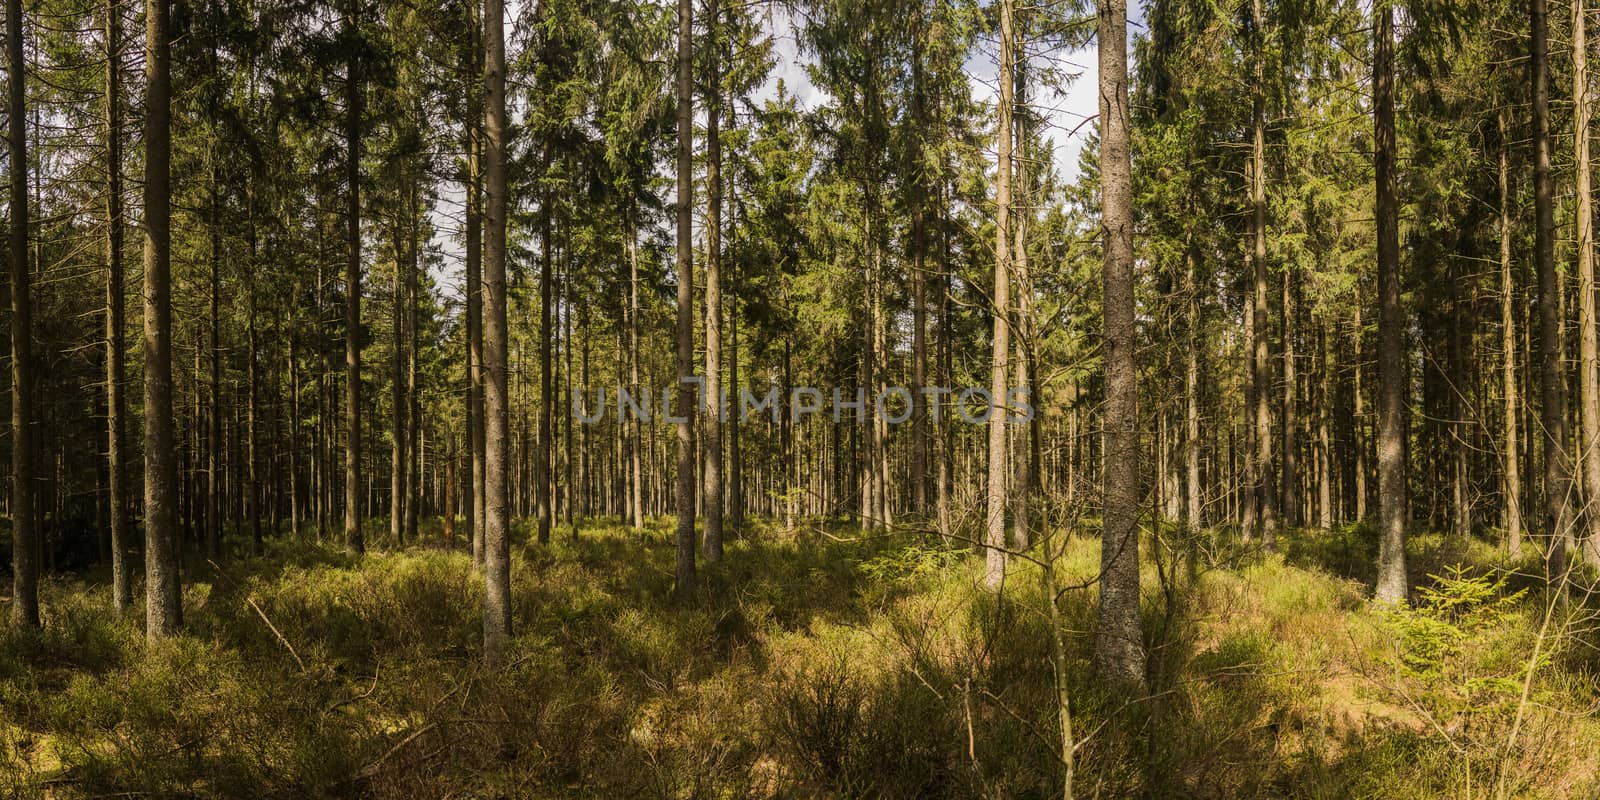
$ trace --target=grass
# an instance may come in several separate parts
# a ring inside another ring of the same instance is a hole
[[[664,522],[641,534],[597,524],[545,547],[514,547],[515,636],[508,669],[490,675],[479,668],[482,586],[466,554],[425,546],[353,559],[330,549],[275,539],[266,556],[188,567],[183,636],[147,646],[137,619],[117,619],[104,582],[54,578],[44,587],[45,631],[0,640],[0,784],[11,797],[511,797],[782,798],[1059,797],[1061,774],[1047,624],[1037,568],[1022,563],[1009,576],[1004,603],[982,590],[978,560],[893,536],[854,538],[845,530],[791,534],[756,526],[730,545],[723,564],[707,567],[694,604],[671,602],[672,550]],[[1063,596],[1081,797],[1307,798],[1592,797],[1600,792],[1600,749],[1593,633],[1582,597],[1556,605],[1504,575],[1509,567],[1487,546],[1414,536],[1412,561],[1431,600],[1399,611],[1370,606],[1360,571],[1370,535],[1353,530],[1288,535],[1282,557],[1226,547],[1169,549],[1164,569],[1145,569],[1151,696],[1139,702],[1099,685],[1088,666],[1095,602],[1092,586]],[[1098,564],[1098,542],[1075,538],[1061,560],[1063,582],[1085,582]],[[1536,662],[1531,656],[1547,607],[1554,612]],[[1520,701],[1530,662],[1529,703]]]

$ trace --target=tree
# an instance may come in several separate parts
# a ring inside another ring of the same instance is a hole
[[[695,393],[690,381],[693,374],[693,256],[692,252],[693,108],[693,0],[678,0],[677,66],[676,87],[677,117],[677,153],[676,262],[677,296],[676,319],[676,363],[677,369],[676,412],[682,420],[677,423],[676,496],[676,537],[677,557],[674,592],[682,602],[691,598],[695,589],[695,498],[696,484],[694,442]]]
[[[1562,572],[1574,533],[1575,517],[1571,499],[1572,489],[1571,464],[1568,445],[1566,376],[1562,358],[1561,298],[1554,256],[1555,229],[1552,182],[1550,172],[1549,90],[1546,0],[1531,0],[1531,40],[1535,161],[1533,178],[1535,205],[1535,261],[1537,273],[1541,355],[1541,422],[1544,438],[1544,529],[1550,543],[1546,553],[1550,574]]]
[[[104,11],[106,51],[105,86],[107,162],[106,237],[106,373],[108,503],[112,557],[113,603],[120,614],[132,608],[133,579],[129,548],[126,448],[126,386],[125,291],[123,261],[122,151],[121,58],[121,5],[119,0],[107,0]]]
[[[993,400],[988,418],[988,461],[987,506],[985,537],[986,557],[985,584],[991,591],[998,591],[1003,583],[1006,566],[1006,510],[1009,500],[1007,481],[1010,465],[1007,454],[1008,405],[1006,401],[1009,375],[1010,327],[1010,226],[1014,57],[1013,0],[1000,0],[1000,28],[999,98],[997,103],[996,230],[990,394]]]
[[[29,161],[27,144],[26,63],[24,48],[24,21],[20,0],[8,0],[6,13],[9,84],[10,225],[9,236],[9,268],[11,283],[12,457],[13,597],[12,618],[17,627],[37,629],[40,625],[37,592],[41,549],[35,511],[32,395],[34,391],[30,283]]]
[[[1136,360],[1130,122],[1126,42],[1127,24],[1125,0],[1103,0],[1098,7],[1098,54],[1101,137],[1100,163],[1104,246],[1103,275],[1103,312],[1106,398],[1103,485],[1104,518],[1101,545],[1100,606],[1094,652],[1095,666],[1110,680],[1143,687],[1145,665],[1140,622],[1139,560],[1139,511],[1141,502]]]
[[[485,312],[484,323],[486,520],[484,536],[485,608],[485,660],[492,668],[502,664],[512,627],[510,588],[510,445],[507,343],[507,143],[505,86],[506,64],[502,0],[486,0],[484,6],[485,53],[484,98],[486,109],[486,210],[487,224],[484,269]]]
[[[1380,513],[1378,571],[1375,599],[1384,603],[1400,603],[1408,593],[1404,551],[1407,499],[1404,419],[1407,376],[1404,352],[1404,319],[1401,304],[1399,265],[1398,207],[1396,201],[1394,99],[1393,12],[1387,1],[1375,5],[1373,74],[1374,106],[1375,213],[1377,222],[1377,263],[1379,315],[1378,338],[1379,394],[1377,432]]]
[[[358,34],[359,10],[355,0],[351,0],[344,25],[348,55],[346,63],[345,90],[346,197],[345,336],[346,410],[344,539],[346,549],[353,554],[361,554],[365,548],[361,523],[362,490],[361,312],[362,275],[361,252],[361,201],[360,197],[363,101],[361,64],[357,39]]]
[[[1584,0],[1572,0],[1572,25],[1575,201],[1576,253],[1578,280],[1579,334],[1579,379],[1581,428],[1580,451],[1584,503],[1580,518],[1586,521],[1586,529],[1580,531],[1584,553],[1591,562],[1600,563],[1600,516],[1595,513],[1596,504],[1600,502],[1600,325],[1596,319],[1596,289],[1593,258],[1593,217],[1589,149],[1589,135],[1592,107],[1588,92],[1586,31],[1587,17]]]
[[[144,435],[146,626],[147,638],[156,639],[173,635],[181,623],[181,595],[177,533],[178,485],[172,374],[170,127],[170,21],[168,0],[146,0],[146,58],[144,211],[145,221],[144,266],[145,431]]]
[[[705,277],[705,365],[704,384],[708,410],[703,430],[704,460],[703,469],[704,553],[708,564],[721,561],[723,546],[723,496],[722,378],[722,281],[721,277],[722,223],[722,159],[719,127],[723,101],[719,59],[721,24],[717,0],[708,0],[706,13],[708,36],[703,49],[708,54],[709,70],[706,109],[706,182],[707,203]]]

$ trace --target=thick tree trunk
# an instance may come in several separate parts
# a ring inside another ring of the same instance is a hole
[[[1394,120],[1393,16],[1390,5],[1380,3],[1376,13],[1373,71],[1374,102],[1378,296],[1379,314],[1378,347],[1379,372],[1378,457],[1380,517],[1379,559],[1375,600],[1392,604],[1405,600],[1408,590],[1405,547],[1407,489],[1404,409],[1407,375],[1404,354],[1404,324],[1399,275],[1398,214],[1395,173],[1396,147]]]
[[[1013,92],[1014,63],[1013,0],[1000,0],[1000,48],[998,116],[998,148],[996,176],[997,200],[995,258],[993,293],[993,323],[990,392],[992,400],[988,416],[988,452],[987,509],[985,534],[986,560],[985,584],[991,591],[1000,591],[1007,566],[1006,509],[1008,504],[1007,407],[1005,400],[1009,374],[1009,354],[1010,228]]]
[[[128,504],[126,434],[126,358],[123,241],[124,230],[122,184],[121,11],[120,0],[107,0],[105,7],[107,139],[107,275],[106,300],[108,447],[108,497],[112,561],[114,606],[119,613],[128,612],[133,602],[133,571],[131,561]]]
[[[1545,534],[1551,538],[1546,557],[1552,574],[1562,571],[1574,538],[1576,521],[1572,500],[1572,467],[1568,446],[1568,418],[1566,378],[1563,359],[1561,292],[1554,256],[1555,229],[1550,161],[1547,23],[1546,0],[1532,0],[1531,36],[1534,90],[1535,163],[1534,186],[1536,217],[1535,257],[1538,273],[1540,340],[1542,353],[1541,408],[1545,458]]]
[[[502,666],[512,627],[510,587],[509,423],[506,246],[507,216],[506,65],[502,0],[486,0],[484,6],[485,51],[484,95],[486,106],[486,170],[487,228],[483,283],[486,296],[484,327],[486,512],[484,535],[484,567],[486,586],[484,613],[485,661],[491,668]]]
[[[413,182],[410,191],[408,262],[406,296],[407,307],[405,315],[408,334],[407,357],[407,396],[408,406],[407,423],[409,463],[407,469],[407,490],[405,496],[405,531],[407,540],[417,542],[419,507],[424,496],[422,481],[422,442],[421,438],[422,418],[418,353],[419,343],[420,261],[418,240],[421,214],[418,183]]]
[[[695,559],[695,518],[696,478],[694,434],[695,392],[689,381],[694,371],[693,314],[692,192],[693,170],[692,152],[693,130],[693,51],[692,46],[693,0],[678,0],[677,72],[676,79],[677,150],[676,265],[677,295],[676,324],[676,361],[678,384],[675,410],[681,421],[677,423],[676,548],[675,594],[681,602],[693,597],[696,582]]]
[[[25,79],[26,69],[23,14],[20,0],[7,0],[7,40],[9,75],[9,136],[11,192],[11,213],[9,238],[12,320],[12,475],[13,585],[12,620],[17,627],[37,629],[40,625],[37,592],[39,577],[40,540],[35,511],[33,406],[32,343],[29,242],[30,230],[28,179],[29,173]],[[170,376],[167,391],[170,404]]]
[[[146,68],[144,214],[145,226],[144,269],[145,436],[144,457],[147,609],[146,636],[153,639],[174,635],[182,620],[177,531],[178,482],[173,401],[170,257],[170,22],[168,0],[146,0]],[[14,512],[28,520],[29,497],[19,497]],[[13,238],[13,281],[18,263],[25,264],[25,251],[18,253],[17,240]],[[13,20],[20,12],[18,0],[10,0]],[[14,116],[14,137],[22,136]],[[19,200],[14,187],[13,208]],[[17,475],[28,468],[19,464]],[[21,285],[26,286],[26,267]],[[27,163],[21,157],[13,163]]]
[[[1094,665],[1107,678],[1143,689],[1145,666],[1140,620],[1139,512],[1143,493],[1141,489],[1136,360],[1130,114],[1127,66],[1127,25],[1125,0],[1105,0],[1099,6],[1098,41],[1101,131],[1102,222],[1105,238],[1103,270],[1105,378],[1104,516],[1101,551],[1100,609],[1094,648]]]

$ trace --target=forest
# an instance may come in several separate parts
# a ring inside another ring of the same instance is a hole
[[[1600,371],[1587,0],[1229,0],[671,0],[4,0],[6,112],[1,406],[0,539],[0,796],[22,798],[1592,798],[1600,796]]]

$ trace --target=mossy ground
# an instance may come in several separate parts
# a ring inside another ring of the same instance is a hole
[[[860,537],[840,528],[789,533],[756,525],[731,544],[723,564],[705,567],[695,603],[673,603],[670,532],[664,520],[642,534],[596,524],[544,547],[514,547],[515,639],[507,669],[491,674],[480,668],[481,583],[466,554],[440,549],[435,526],[416,547],[351,558],[334,549],[276,539],[264,557],[187,565],[184,635],[147,646],[138,618],[117,619],[100,576],[46,582],[44,633],[0,640],[0,786],[12,797],[591,797],[596,798],[1059,797],[1062,773],[1045,601],[1037,568],[1023,563],[1009,575],[1003,604],[982,589],[978,560],[900,536]],[[1557,603],[1486,544],[1414,536],[1411,563],[1420,586],[1464,562],[1470,575],[1510,575],[1481,606],[1494,613],[1376,609],[1364,597],[1371,535],[1355,530],[1289,534],[1281,555],[1265,555],[1215,540],[1168,537],[1145,571],[1151,695],[1141,701],[1099,685],[1089,667],[1095,603],[1092,585],[1063,594],[1079,797],[1309,798],[1592,797],[1600,795],[1597,649],[1583,593]],[[1061,562],[1064,583],[1085,583],[1099,562],[1097,541],[1072,539]]]

